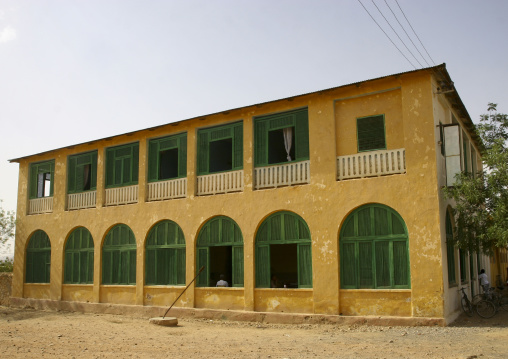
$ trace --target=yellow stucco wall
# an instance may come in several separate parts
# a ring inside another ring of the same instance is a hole
[[[144,286],[145,241],[150,228],[159,221],[166,219],[174,221],[183,229],[186,245],[186,282],[190,283],[196,271],[195,246],[200,227],[210,218],[219,215],[231,217],[241,229],[244,241],[244,288],[197,288],[192,284],[176,305],[186,307],[328,314],[396,315],[420,317],[444,317],[442,229],[437,165],[434,103],[431,72],[420,71],[254,106],[246,107],[174,124],[66,148],[20,160],[18,205],[13,296],[141,305],[170,305],[183,288]],[[367,203],[379,203],[391,207],[401,215],[408,229],[411,279],[411,289],[403,291],[340,291],[339,254],[339,230],[348,214],[356,208]],[[311,184],[261,190],[253,190],[253,117],[303,107],[308,107]],[[257,228],[268,215],[282,210],[295,212],[306,221],[312,237],[313,288],[291,290],[255,289],[255,238]],[[196,197],[196,129],[239,120],[243,121],[244,154],[244,192]],[[356,134],[356,118],[375,114],[385,114],[387,149],[405,148],[407,173],[381,177],[336,181],[336,156],[357,153]],[[147,139],[187,131],[187,198],[154,202],[146,202]],[[105,151],[107,147],[134,142],[139,140],[139,203],[112,207],[104,207],[104,173]],[[117,223],[124,223],[132,229],[137,242],[137,270],[135,286],[104,286],[100,285],[103,241],[109,229]],[[66,211],[67,156],[96,149],[98,153],[97,208],[72,211]],[[63,266],[65,239],[77,226],[84,226],[90,231],[94,240],[94,284],[88,287],[63,286]],[[50,214],[27,215],[28,163],[55,159],[54,208]],[[51,241],[51,282],[46,290],[37,290],[35,285],[24,284],[25,248],[30,235],[37,229],[45,230]]]

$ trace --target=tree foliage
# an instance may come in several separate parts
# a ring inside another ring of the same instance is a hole
[[[1,206],[2,199],[0,201],[0,249],[3,249],[9,239],[11,239],[14,237],[15,223],[15,216],[14,211],[5,211]]]
[[[481,116],[481,120],[476,129],[483,142],[485,148],[482,154],[483,168],[475,176],[470,173],[462,173],[456,176],[457,182],[454,187],[445,188],[445,195],[455,200],[455,207],[454,212],[457,223],[454,240],[459,247],[474,252],[482,251],[487,254],[492,254],[494,247],[507,247],[508,241],[508,114],[497,113],[497,104],[488,103],[488,113]]]

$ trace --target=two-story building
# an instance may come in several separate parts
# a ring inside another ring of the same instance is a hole
[[[481,146],[472,122],[444,65],[436,66],[230,110],[44,152],[11,160],[19,164],[19,180],[13,297],[61,301],[154,306],[169,306],[203,266],[204,270],[177,303],[175,307],[264,312],[304,313],[353,316],[396,316],[414,318],[436,318],[445,324],[458,316],[460,305],[458,286],[469,282],[477,291],[476,273],[484,258],[478,254],[471,255],[446,244],[455,229],[450,202],[443,198],[442,187],[453,184],[455,172],[465,171],[475,172],[481,165]],[[215,287],[222,274],[230,286]]]

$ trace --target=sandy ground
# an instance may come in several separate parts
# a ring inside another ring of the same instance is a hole
[[[37,358],[52,357],[75,358],[111,358],[115,357],[150,358],[172,357],[177,358],[508,358],[508,312],[500,312],[490,319],[460,317],[451,327],[393,327],[314,325],[282,325],[195,319],[180,319],[178,327],[163,327],[150,324],[147,319],[121,316],[41,311],[25,308],[0,307],[0,354],[2,358]]]

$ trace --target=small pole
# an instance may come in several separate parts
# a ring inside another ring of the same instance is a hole
[[[166,315],[169,311],[183,294],[188,288],[197,278],[201,273],[204,270],[205,266],[202,266],[198,272],[198,273],[194,278],[185,288],[177,298],[168,309],[165,313],[162,318],[164,319]]]

